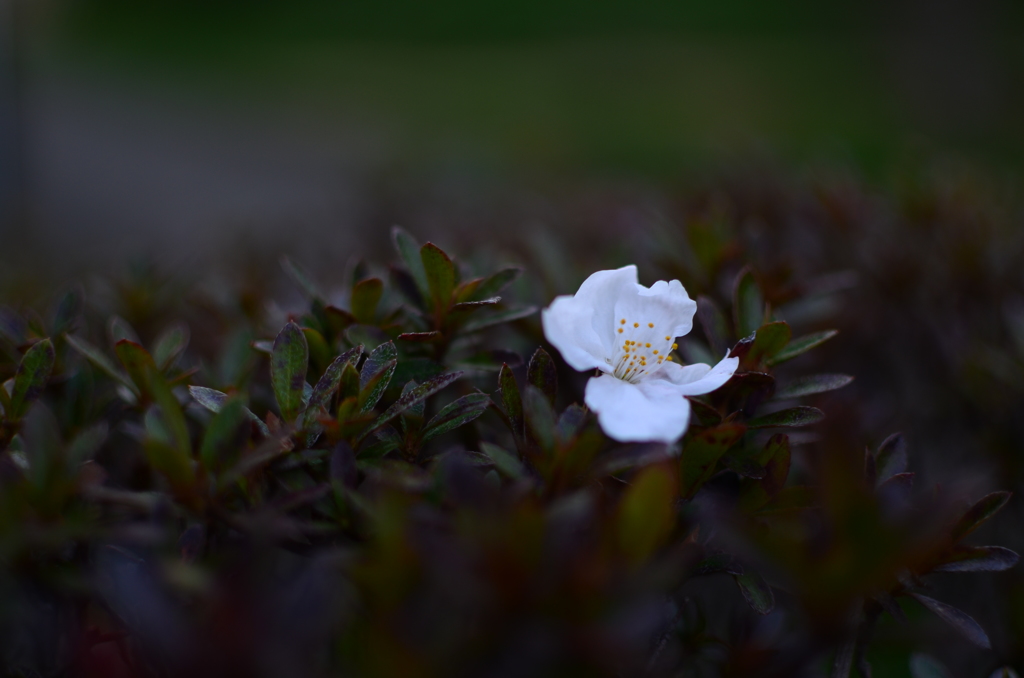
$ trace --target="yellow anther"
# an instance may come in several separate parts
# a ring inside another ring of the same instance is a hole
[[[665,336],[665,340],[668,341],[672,338],[669,336]]]
[[[666,360],[671,362],[673,359],[673,357],[671,356],[666,356]]]
[[[652,323],[648,323],[648,327],[651,328],[655,327],[654,326],[654,324]]]
[[[656,349],[651,352],[655,355],[656,355],[660,352]]]
[[[678,349],[678,344],[673,342],[672,347],[673,350]]]
[[[650,346],[652,345],[648,342],[649,343],[645,343],[645,347],[648,348],[652,347]]]
[[[619,323],[624,325],[626,323],[626,319],[621,319]]]
[[[623,333],[623,329],[621,328],[617,329],[618,333]]]
[[[634,328],[638,328],[639,327],[639,323],[635,322],[633,324]]]

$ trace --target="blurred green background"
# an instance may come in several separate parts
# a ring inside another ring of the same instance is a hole
[[[1016,173],[1024,162],[1024,7],[1015,1],[850,3],[722,1],[718,2],[433,2],[206,2],[48,1],[4,0],[14,38],[6,58],[8,99],[19,102],[7,130],[6,193],[21,195],[20,209],[7,208],[6,219],[33,249],[115,257],[153,251],[170,254],[221,247],[225,233],[254,234],[259,243],[279,237],[282,230],[335,228],[341,238],[385,226],[370,194],[398,178],[406,194],[439,192],[450,200],[473,200],[490,191],[520,191],[520,204],[537,195],[598,182],[651,186],[700,177],[765,157],[791,168],[839,167],[885,181],[897,166],[941,156]]]

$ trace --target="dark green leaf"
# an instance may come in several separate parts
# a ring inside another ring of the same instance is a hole
[[[752,609],[759,614],[766,615],[771,612],[775,604],[774,594],[771,588],[757,572],[745,572],[744,574],[734,575],[734,579],[743,596]]]
[[[446,313],[452,303],[452,296],[455,288],[456,274],[454,265],[446,253],[432,243],[428,242],[420,250],[421,258],[429,289],[429,297],[432,301],[435,312],[440,315]]]
[[[149,394],[148,376],[157,366],[150,355],[142,346],[127,339],[121,339],[115,345],[115,352],[128,374],[140,393]]]
[[[555,414],[545,394],[539,389],[531,384],[527,384],[524,390],[522,399],[524,416],[527,427],[542,448],[547,451],[555,448]]]
[[[357,346],[343,353],[332,361],[312,391],[307,406],[303,422],[303,428],[310,429],[314,427],[319,409],[329,407],[331,398],[341,383],[346,366],[350,366],[361,356],[363,346]]]
[[[824,413],[817,408],[802,406],[798,406],[758,417],[748,422],[747,426],[752,429],[782,427],[791,428],[807,426],[817,423],[824,419]]]
[[[724,424],[695,435],[687,441],[682,451],[680,462],[681,478],[681,490],[684,497],[691,498],[714,472],[718,461],[726,451],[741,439],[746,429],[742,424]]]
[[[248,412],[241,399],[236,397],[225,400],[219,412],[212,418],[205,432],[200,449],[200,458],[205,468],[212,470],[216,470],[233,463],[238,455],[238,444],[239,430],[242,424],[248,421]]]
[[[331,359],[332,351],[323,335],[318,331],[312,328],[305,327],[301,329],[307,343],[308,353],[307,374],[309,374],[309,366],[311,365],[314,370],[313,374],[318,374],[320,370],[325,370]]]
[[[747,266],[738,275],[734,285],[733,298],[733,317],[738,337],[745,337],[757,331],[762,324],[765,314],[765,302],[751,269]]]
[[[427,343],[437,341],[443,338],[444,335],[438,331],[430,331],[426,332],[421,332],[403,333],[396,337],[400,340],[417,342],[422,343]]]
[[[406,231],[396,226],[391,231],[392,241],[396,250],[404,262],[416,285],[422,298],[427,299],[431,298],[430,288],[421,256],[419,243]]]
[[[984,649],[991,649],[991,643],[986,633],[976,621],[961,610],[935,599],[916,593],[909,594],[932,612],[955,628],[960,634],[975,645]]]
[[[524,307],[514,307],[508,308],[485,315],[477,314],[462,327],[462,332],[466,334],[482,330],[495,325],[520,319],[533,315],[537,311],[537,307],[533,306],[526,306]]]
[[[566,444],[579,434],[580,430],[585,423],[589,412],[586,408],[574,403],[565,409],[558,419],[556,431],[556,437],[561,444]]]
[[[162,371],[166,371],[186,348],[189,342],[190,336],[188,326],[181,322],[170,327],[157,339],[153,354],[153,358],[158,368]]]
[[[523,269],[516,267],[510,267],[497,272],[484,280],[480,284],[473,293],[474,299],[486,299],[497,295],[521,275]]]
[[[360,375],[354,365],[359,356],[358,353],[353,362],[344,363],[338,388],[339,397],[339,401],[348,398],[358,398],[360,387]]]
[[[72,441],[68,448],[67,461],[73,467],[92,459],[108,439],[109,431],[107,422],[100,422],[80,432]]]
[[[776,365],[782,363],[798,356],[822,344],[837,335],[839,331],[833,330],[828,330],[803,336],[793,340],[780,352],[773,358],[767,361],[768,365]]]
[[[229,395],[211,388],[196,386],[189,386],[188,388],[191,395],[196,402],[211,412],[215,413],[219,412],[224,403],[227,399]]]
[[[368,278],[357,283],[353,288],[351,294],[351,311],[358,323],[371,324],[376,320],[377,308],[383,293],[383,282],[377,278]]]
[[[512,479],[519,479],[525,475],[525,469],[523,465],[515,455],[494,444],[483,442],[480,445],[482,453],[486,455],[492,462],[495,468],[503,475]]]
[[[426,424],[422,437],[424,442],[470,422],[481,416],[491,403],[490,395],[483,393],[472,393],[458,399],[444,408]]]
[[[984,546],[980,547],[956,547],[943,559],[943,563],[932,570],[938,572],[984,572],[1001,571],[1009,569],[1016,565],[1019,560],[1018,554],[1009,549],[997,546]]]
[[[756,366],[778,354],[789,342],[791,335],[790,327],[786,322],[778,321],[764,324],[757,329],[754,340],[750,348],[745,361],[749,365]]]
[[[142,344],[136,332],[128,322],[119,316],[112,316],[109,322],[109,332],[112,340],[115,344],[123,340],[126,340],[136,344]]]
[[[633,565],[645,562],[671,533],[675,520],[674,501],[675,483],[671,473],[661,465],[653,465],[645,468],[632,478],[619,505],[616,518],[616,528],[619,547]],[[527,399],[531,398],[530,394],[535,392],[540,400],[544,398],[534,389],[528,386]]]
[[[522,439],[524,434],[524,422],[523,405],[517,382],[511,369],[505,363],[499,373],[499,390],[503,407],[513,434],[518,444]]]
[[[437,376],[418,386],[409,390],[390,406],[362,435],[363,436],[372,431],[377,430],[400,414],[452,383],[462,376],[461,371]]]
[[[1004,507],[1012,495],[1011,492],[1002,491],[992,493],[984,497],[972,506],[960,519],[954,526],[951,532],[951,538],[954,543],[959,541],[974,531]]]
[[[360,460],[367,460],[378,459],[397,449],[401,446],[402,441],[401,437],[395,429],[389,426],[385,426],[382,430],[376,432],[375,435],[367,439],[368,444],[364,444],[359,450],[357,455]]]
[[[542,348],[538,348],[532,357],[528,366],[527,375],[527,381],[541,391],[547,398],[551,406],[554,407],[557,393],[557,370],[554,362],[548,353]]]
[[[775,434],[767,442],[764,448],[757,456],[757,461],[764,466],[764,477],[756,482],[745,482],[741,488],[739,500],[739,506],[746,510],[757,510],[766,505],[782,491],[788,477],[791,459],[791,452],[788,436],[781,434]]]
[[[272,388],[283,419],[286,423],[293,423],[303,406],[303,394],[309,357],[309,349],[305,335],[296,323],[289,321],[281,331],[274,342],[270,368]]]
[[[7,417],[13,421],[20,420],[25,414],[32,403],[39,398],[45,388],[51,374],[55,360],[55,352],[51,340],[47,338],[33,344],[21,359],[14,378],[14,383],[10,398],[10,410]]]
[[[875,471],[876,481],[879,485],[895,475],[906,473],[908,466],[908,459],[907,446],[904,436],[900,433],[896,433],[889,436],[879,447],[875,457]]]
[[[372,351],[363,364],[360,375],[360,391],[359,398],[361,410],[365,412],[375,407],[390,383],[397,364],[397,350],[391,341],[382,344]]]
[[[798,378],[778,389],[775,395],[775,399],[788,399],[832,391],[843,387],[854,381],[852,376],[840,374],[817,374]]]
[[[66,335],[65,338],[69,345],[95,366],[110,377],[133,392],[137,396],[138,392],[134,384],[97,348],[85,340],[71,335]]]
[[[180,405],[161,374],[157,370],[155,366],[149,365],[146,369],[148,373],[144,377],[154,400],[159,409],[160,417],[170,437],[169,441],[181,455],[187,459],[191,459],[191,443],[185,418]]]

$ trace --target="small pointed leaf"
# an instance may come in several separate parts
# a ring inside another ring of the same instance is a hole
[[[10,395],[10,407],[8,413],[8,418],[13,421],[20,420],[26,413],[30,405],[40,397],[50,377],[55,361],[55,352],[51,340],[47,338],[32,345],[24,355],[19,364],[14,379],[13,388]]]
[[[840,374],[817,374],[798,378],[778,388],[774,397],[779,400],[795,398],[832,391],[843,387],[854,381],[852,376]]]
[[[961,610],[945,603],[917,593],[911,593],[910,595],[932,612],[948,623],[964,637],[975,645],[984,649],[991,649],[991,643],[984,629],[972,618]]]
[[[767,364],[771,366],[785,362],[798,356],[822,344],[837,335],[839,331],[833,330],[824,331],[803,336],[793,340],[781,351],[775,356],[767,361]]]
[[[803,406],[799,406],[764,415],[751,420],[746,424],[750,429],[783,427],[788,428],[802,427],[817,423],[824,419],[824,413],[816,408]]]
[[[270,369],[272,386],[283,420],[291,424],[303,407],[303,394],[309,357],[309,349],[306,338],[299,326],[293,322],[288,322],[274,341]]]
[[[481,416],[491,404],[490,396],[485,393],[472,393],[458,399],[444,408],[428,422],[424,428],[422,438],[424,442],[470,422]]]

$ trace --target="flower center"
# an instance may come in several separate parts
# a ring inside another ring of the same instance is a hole
[[[635,384],[647,374],[656,370],[663,362],[672,361],[671,351],[677,348],[672,337],[664,334],[664,328],[660,329],[653,322],[633,321],[621,317],[616,324],[616,333],[621,341],[613,357],[607,361],[614,369],[613,373],[615,377]]]

